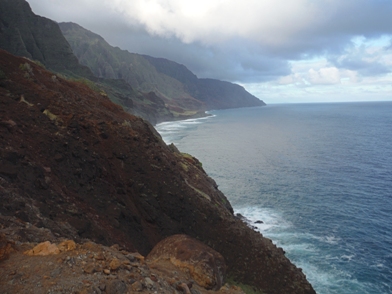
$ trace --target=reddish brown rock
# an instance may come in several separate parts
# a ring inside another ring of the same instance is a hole
[[[121,261],[116,258],[114,258],[110,263],[109,265],[110,269],[114,271],[118,269],[122,264]]]
[[[76,243],[72,240],[68,240],[61,242],[58,246],[58,247],[61,252],[64,252],[74,250],[76,249]]]
[[[24,252],[24,254],[32,256],[37,255],[45,256],[46,255],[58,254],[61,252],[60,251],[56,244],[53,244],[48,241],[47,241],[40,243],[37,245],[32,249]]]
[[[226,271],[226,265],[224,259],[221,254],[197,240],[185,235],[174,235],[163,240],[156,245],[147,257],[147,262],[151,264],[158,263],[163,260],[169,260],[170,262],[181,270],[189,272],[193,279],[201,286],[207,289],[212,289],[216,290],[222,287],[224,283]]]
[[[6,239],[6,237],[4,234],[0,234],[0,261],[4,259],[8,258],[9,254],[13,252],[15,250],[13,249],[14,243]]]
[[[53,244],[49,241],[42,242],[35,246],[33,249],[25,251],[24,254],[32,256],[39,255],[43,256],[48,255],[55,254],[59,254],[60,252],[64,252],[68,251],[75,250],[76,246],[75,242],[72,240],[68,240],[60,243],[59,245]]]

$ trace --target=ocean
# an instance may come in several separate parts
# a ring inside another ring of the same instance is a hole
[[[183,152],[190,153],[201,161],[206,172],[215,179],[220,189],[229,199],[236,213],[242,214],[264,235],[286,251],[286,256],[305,273],[318,294],[338,294],[392,293],[392,102],[363,102],[358,103],[302,104],[279,104],[262,107],[211,111],[211,117],[159,124],[155,127],[167,143],[173,143]]]

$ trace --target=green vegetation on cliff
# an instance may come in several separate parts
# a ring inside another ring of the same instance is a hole
[[[238,85],[213,79],[200,79],[183,65],[163,58],[157,58],[146,55],[135,54],[109,45],[102,37],[85,29],[75,23],[59,23],[60,27],[64,35],[70,44],[75,54],[81,63],[89,67],[97,76],[105,78],[120,78],[125,80],[134,88],[144,92],[153,91],[164,100],[169,109],[177,116],[189,112],[193,114],[207,110],[256,106],[266,105],[262,101],[249,93],[242,87]]]
[[[207,110],[201,101],[197,100],[188,93],[181,82],[171,77],[157,71],[155,67],[146,59],[142,55],[134,54],[116,47],[111,46],[100,36],[87,30],[76,24],[72,23],[60,23],[59,25],[65,37],[71,46],[76,56],[82,64],[88,66],[96,76],[103,78],[118,79],[123,79],[134,88],[142,92],[154,92],[159,97],[164,100],[170,110],[174,113],[184,114],[187,110],[194,113],[201,112]]]

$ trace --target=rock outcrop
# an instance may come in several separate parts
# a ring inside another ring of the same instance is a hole
[[[227,274],[234,280],[251,285],[268,293],[314,293],[304,274],[285,257],[283,250],[276,247],[272,242],[250,228],[240,219],[234,216],[230,203],[218,189],[216,183],[206,174],[197,160],[189,160],[189,155],[183,155],[174,148],[167,146],[149,123],[124,111],[99,92],[93,91],[84,84],[66,80],[48,71],[28,59],[13,56],[4,51],[0,52],[0,215],[15,217],[41,228],[49,229],[54,235],[80,243],[85,239],[107,246],[118,244],[128,252],[139,252],[146,256],[160,240],[175,234],[186,234],[208,245],[223,256],[227,265]],[[35,237],[32,233],[28,238],[36,243]],[[52,241],[49,234],[46,239],[37,241]]]
[[[71,240],[63,240],[54,236],[49,230],[36,227],[28,223],[18,220],[14,217],[6,217],[0,216],[0,253],[3,243],[12,244],[13,249],[0,264],[0,285],[1,293],[15,294],[24,293],[100,293],[115,294],[138,293],[159,293],[163,294],[184,293],[194,293],[205,294],[209,293],[224,294],[245,294],[240,288],[233,285],[226,284],[215,291],[210,291],[194,282],[191,276],[180,268],[171,265],[159,264],[150,265],[144,262],[144,257],[137,253],[131,253],[116,245],[109,247],[87,241],[77,244]],[[34,235],[41,243],[32,242],[25,236],[26,231]],[[49,237],[52,241],[42,241]]]
[[[221,254],[197,240],[185,235],[173,235],[159,242],[147,256],[147,261],[151,264],[157,265],[168,261],[177,267],[190,273],[191,276],[197,284],[207,289],[212,289],[216,290],[221,288],[224,283],[226,271],[226,265],[224,259]]]

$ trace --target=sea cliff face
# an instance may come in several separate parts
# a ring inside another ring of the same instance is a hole
[[[212,79],[207,80],[199,79],[183,65],[165,59],[131,53],[109,45],[101,36],[89,31],[74,23],[63,23],[59,24],[49,19],[34,14],[26,0],[0,0],[0,48],[18,56],[23,56],[38,61],[48,69],[75,79],[82,79],[93,87],[104,91],[113,102],[120,105],[128,112],[146,119],[153,124],[164,121],[177,120],[205,116],[205,110],[227,108],[258,106],[266,105],[262,101],[249,93],[243,88],[237,85]]]
[[[214,79],[200,79],[185,66],[166,59],[132,53],[110,45],[100,36],[74,23],[60,23],[59,25],[65,37],[68,41],[81,64],[88,66],[97,76],[104,78],[122,78],[134,88],[144,92],[154,91],[158,96],[164,100],[167,106],[175,116],[181,116],[200,113],[206,110],[259,106],[266,105],[263,101],[252,95],[239,85]]]
[[[251,285],[267,293],[315,293],[304,274],[285,257],[282,249],[278,248],[235,216],[228,200],[218,189],[216,183],[205,173],[197,159],[180,153],[174,146],[167,146],[149,123],[140,118],[130,115],[100,92],[95,92],[83,84],[66,80],[29,60],[0,51],[0,194],[1,198],[0,211],[2,216],[15,217],[41,228],[46,228],[56,235],[79,242],[87,239],[105,245],[120,244],[126,251],[137,251],[144,255],[148,254],[157,243],[166,237],[177,234],[186,234],[213,248],[225,259],[228,275],[234,280]]]

